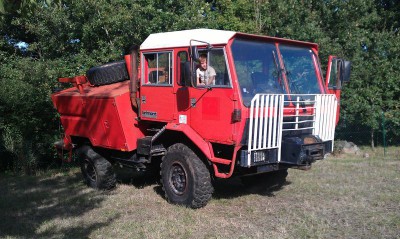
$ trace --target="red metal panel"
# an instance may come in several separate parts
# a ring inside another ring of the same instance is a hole
[[[141,102],[141,117],[145,120],[167,122],[171,122],[175,119],[176,111],[176,94],[174,94],[174,90],[173,86],[146,85],[142,85],[140,92]]]
[[[124,137],[127,151],[131,151],[137,148],[137,139],[145,136],[139,127],[138,122],[136,119],[138,117],[136,113],[132,109],[130,100],[129,93],[127,93],[115,98],[115,101],[118,113],[117,114],[121,123],[122,130],[124,135],[119,136]]]
[[[115,146],[119,148],[124,144],[124,140],[120,139],[124,137],[117,137],[113,139],[109,136],[115,136],[115,133],[121,133],[121,126],[119,121],[117,117],[117,112],[113,98],[104,99],[100,98],[88,98],[87,101],[88,127],[87,129],[90,134],[89,136],[90,140],[94,146],[99,146],[109,148],[115,148]],[[114,147],[110,146],[113,145]]]
[[[233,90],[229,88],[214,88],[208,92],[203,89],[190,88],[190,96],[191,100],[196,100],[196,105],[190,108],[190,126],[200,135],[205,139],[212,142],[217,142],[229,144],[233,143],[233,129],[232,115],[234,107],[233,94]]]
[[[234,107],[234,109],[240,109],[241,111],[241,116],[242,120],[239,122],[235,122],[233,125],[233,134],[232,138],[236,143],[236,145],[240,144],[242,137],[243,139],[244,130],[246,126],[246,120],[249,116],[249,108],[245,107],[243,102],[243,98],[239,96],[241,95],[241,89],[238,83],[237,69],[235,67],[233,56],[231,50],[231,46],[234,40],[234,38],[232,38],[229,42],[225,49],[226,49],[226,53],[229,66],[230,73],[232,80],[232,85],[233,89],[232,92],[232,96]]]
[[[52,96],[53,103],[58,112],[62,115],[75,116],[84,116],[85,114],[85,108],[84,99],[81,94],[79,94],[78,90],[75,88],[71,88],[64,91],[57,93]]]
[[[205,120],[214,120],[219,121],[221,117],[220,112],[221,114],[221,107],[220,102],[221,104],[221,99],[218,97],[205,97],[203,101],[202,114],[202,119]]]
[[[72,88],[56,93],[52,95],[53,102],[58,111],[61,115],[61,122],[65,130],[66,135],[84,137],[89,139],[94,146],[99,146],[124,151],[131,151],[136,149],[136,138],[144,136],[141,130],[138,128],[136,119],[137,115],[133,110],[131,106],[129,94],[128,81],[97,87],[84,86],[84,94],[80,94],[76,88]]]
[[[69,116],[61,115],[60,119],[64,129],[66,135],[72,135],[84,137],[87,137],[88,132],[87,129],[87,124],[86,119],[85,117],[75,116]]]

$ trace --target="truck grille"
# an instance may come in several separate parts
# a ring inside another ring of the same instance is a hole
[[[281,151],[282,137],[289,135],[300,135],[306,133],[316,135],[323,141],[333,141],[334,135],[337,107],[337,100],[335,95],[331,94],[322,95],[318,94],[289,95],[283,94],[257,94],[251,101],[249,121],[247,160],[246,166],[250,167],[252,154],[256,151],[278,149],[277,161],[280,162],[281,158]]]

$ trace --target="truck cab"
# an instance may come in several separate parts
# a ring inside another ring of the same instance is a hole
[[[338,95],[328,93],[339,89],[329,89],[324,81],[318,57],[318,44],[226,31],[203,29],[151,34],[140,47],[141,76],[139,96],[141,103],[140,116],[142,120],[167,123],[167,128],[178,127],[186,128],[185,135],[196,134],[201,140],[195,145],[205,145],[201,149],[214,166],[216,177],[230,177],[234,171],[220,173],[218,161],[232,165],[237,164],[248,168],[258,165],[281,163],[289,167],[308,167],[316,160],[322,159],[326,153],[331,152],[333,148],[334,131],[338,114]],[[197,85],[196,70],[199,66],[197,59],[200,54],[206,54],[208,66],[214,68],[216,73],[214,83],[207,85]],[[169,81],[165,83],[163,72],[168,76]],[[259,171],[266,167],[260,167]]]

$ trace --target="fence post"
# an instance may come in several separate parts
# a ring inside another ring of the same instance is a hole
[[[382,112],[382,125],[383,141],[384,153],[384,157],[386,157],[386,138],[385,123],[385,115],[383,111]]]

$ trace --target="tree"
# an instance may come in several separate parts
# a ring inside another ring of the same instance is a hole
[[[374,139],[375,133],[381,126],[383,112],[391,116],[398,106],[399,94],[398,80],[394,73],[398,71],[399,59],[399,36],[395,21],[392,25],[388,23],[386,14],[382,14],[388,10],[383,8],[382,1],[378,4],[371,0],[369,1],[356,1],[346,2],[338,1],[332,8],[337,10],[332,12],[332,18],[331,26],[337,26],[333,32],[342,47],[342,51],[353,62],[352,77],[350,84],[344,90],[342,104],[342,118],[346,119],[346,124],[351,127],[361,128],[365,128],[370,131],[371,139],[371,146],[374,147]],[[395,117],[389,117],[391,122],[396,121]],[[392,18],[393,14],[390,13],[387,15]]]
[[[0,87],[0,152],[1,158],[7,158],[14,163],[12,167],[16,170],[23,170],[28,173],[33,172],[39,163],[53,159],[52,143],[59,138],[59,125],[56,112],[52,108],[50,97],[52,89],[57,86],[57,78],[84,74],[90,67],[120,58],[132,44],[140,44],[150,33],[194,27],[206,26],[205,13],[210,9],[209,4],[203,1],[195,1],[191,3],[184,1],[168,2],[153,0],[143,0],[137,1],[119,0],[111,2],[104,0],[76,1],[67,0],[63,1],[1,1],[0,33],[2,37],[0,43],[0,70],[1,74]]]
[[[0,0],[0,103],[0,157],[23,163],[15,168],[25,167],[26,171],[32,171],[40,161],[53,159],[51,148],[53,141],[59,138],[57,114],[53,109],[49,96],[53,88],[57,86],[57,78],[84,74],[91,67],[121,58],[132,44],[140,44],[150,33],[197,28],[209,28],[230,30],[274,36],[319,43],[322,65],[326,63],[328,54],[333,54],[351,60],[353,64],[351,81],[342,92],[342,116],[347,126],[367,128],[373,136],[379,128],[383,110],[390,134],[395,136],[400,134],[400,92],[398,79],[400,47],[399,31],[400,23],[400,2],[393,0],[356,0],[352,1],[332,0],[327,1],[305,0],[220,0],[169,1],[153,0],[116,0],[111,2],[106,0],[21,0],[17,1]]]

